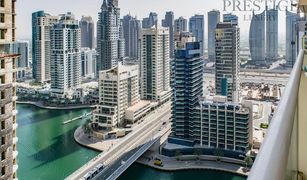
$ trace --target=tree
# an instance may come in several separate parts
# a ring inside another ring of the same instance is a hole
[[[223,150],[222,152],[221,148],[217,147],[219,148],[216,148],[214,155],[217,157],[217,161],[220,161],[221,160],[221,156],[223,156]]]
[[[197,155],[198,160],[200,158],[198,157],[202,155],[202,150],[200,149],[194,149],[193,151],[195,152],[193,153],[196,157]]]
[[[92,133],[93,135],[93,130],[91,126],[90,127],[90,123],[88,120],[86,123],[82,125],[82,128],[84,132],[84,134],[87,134],[89,139],[90,138],[91,138]]]
[[[180,150],[178,148],[175,152],[175,156],[178,161],[179,159],[179,157],[183,155],[182,154]]]
[[[246,167],[246,169],[251,167],[253,164],[253,160],[250,155],[247,155],[244,160]]]

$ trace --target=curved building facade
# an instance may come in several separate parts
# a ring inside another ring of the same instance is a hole
[[[266,64],[265,57],[265,10],[263,13],[259,14],[254,14],[253,12],[253,15],[250,27],[249,38],[249,43],[251,56],[252,62],[253,64],[257,64],[262,65]]]

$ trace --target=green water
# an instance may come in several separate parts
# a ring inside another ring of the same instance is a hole
[[[17,174],[19,180],[34,180],[38,179],[47,180],[55,180],[64,178],[73,172],[98,154],[98,152],[81,147],[74,141],[73,136],[74,131],[81,121],[76,121],[66,125],[62,125],[62,122],[73,118],[83,114],[88,110],[46,110],[30,105],[19,105],[16,106],[18,111],[17,118],[18,125],[17,134],[19,140],[17,145],[18,153],[18,164],[19,166]]]
[[[117,180],[246,180],[246,178],[232,174],[223,172],[216,171],[202,170],[188,170],[184,171],[168,172],[157,171],[157,170],[150,168],[144,166],[139,164],[134,164],[130,167],[129,167],[127,171],[121,175],[121,177]]]
[[[74,131],[83,121],[76,121],[69,124],[63,125],[62,122],[73,118],[83,114],[89,110],[46,110],[30,105],[22,105],[20,104],[16,106],[18,111],[17,120],[18,124],[17,135],[19,139],[17,148],[19,153],[18,156],[18,179],[23,180],[62,180],[98,154],[98,152],[85,148],[79,145],[74,141],[73,136]],[[245,178],[231,174],[213,171],[197,171],[199,170],[181,171],[168,173],[159,171],[137,164],[133,164],[118,180],[185,180],[189,179],[198,180],[245,180]]]

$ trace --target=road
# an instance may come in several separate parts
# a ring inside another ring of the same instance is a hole
[[[103,172],[106,176],[111,173],[115,171],[117,167],[119,167],[122,160],[129,157],[131,151],[132,155],[136,147],[138,147],[146,142],[146,140],[151,139],[159,129],[163,126],[161,122],[168,121],[171,115],[171,103],[166,103],[161,107],[151,114],[147,116],[145,121],[138,126],[138,128],[123,138],[123,140],[117,144],[107,152],[102,153],[68,177],[65,179],[81,179],[87,172],[91,171],[94,167],[100,163],[103,163],[106,167]]]

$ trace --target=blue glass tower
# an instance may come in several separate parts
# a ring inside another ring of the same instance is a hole
[[[173,91],[173,101],[172,105],[173,125],[172,130],[175,137],[179,138],[190,139],[194,139],[192,133],[194,126],[194,115],[197,114],[196,109],[199,103],[199,99],[203,94],[203,62],[200,56],[200,42],[188,42],[182,41],[181,47],[178,47],[175,51],[175,58],[173,62],[173,81],[172,85]],[[184,33],[182,33],[180,38],[183,38]],[[190,33],[187,34],[191,35]]]

